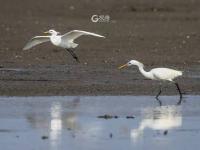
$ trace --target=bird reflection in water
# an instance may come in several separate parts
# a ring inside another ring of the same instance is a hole
[[[76,98],[71,101],[67,101],[69,102],[65,105],[60,105],[62,104],[58,102],[52,103],[51,110],[51,116],[50,127],[51,131],[50,134],[51,144],[51,148],[55,150],[56,149],[58,149],[58,146],[61,140],[62,135],[61,137],[62,129],[64,128],[69,130],[73,130],[78,129],[79,125],[77,123],[77,114],[74,112],[63,112],[63,107],[67,107],[68,109],[74,109],[79,106],[80,100],[79,98]],[[72,133],[73,135],[71,136],[74,136],[73,132]]]
[[[80,98],[73,98],[75,99],[64,101],[65,102],[59,101],[53,101],[48,108],[45,105],[44,109],[47,109],[48,115],[44,113],[43,114],[39,113],[38,112],[38,107],[34,106],[30,106],[34,111],[26,116],[27,120],[33,128],[42,129],[42,135],[49,137],[50,141],[50,146],[52,150],[60,149],[59,148],[59,146],[62,140],[62,135],[63,129],[73,130],[69,133],[72,133],[72,136],[74,136],[74,132],[80,129],[80,125],[77,121],[77,113],[73,110],[80,106]],[[73,109],[72,110],[72,111],[69,110]]]
[[[50,125],[50,132],[51,148],[53,149],[57,149],[58,147],[58,145],[61,139],[59,138],[62,136],[60,136],[62,128],[62,111],[61,113],[62,108],[60,103],[56,102],[54,103],[52,103],[51,108],[51,113],[50,111],[51,116]]]
[[[56,138],[59,136],[60,132],[62,129],[62,121],[61,117],[62,119],[61,108],[61,104],[57,102],[56,103],[52,103],[51,110],[51,116],[50,125],[51,133],[50,135],[52,140],[58,139]]]
[[[136,129],[132,129],[130,135],[131,133],[131,137],[134,141],[138,141],[136,140],[143,135],[145,129],[149,128],[149,129],[162,131],[164,135],[167,135],[168,131],[168,130],[179,127],[182,125],[182,120],[181,107],[180,105],[178,106],[173,105],[169,106],[161,106],[153,108],[146,108],[142,111],[142,115],[144,119],[140,122],[139,127]]]

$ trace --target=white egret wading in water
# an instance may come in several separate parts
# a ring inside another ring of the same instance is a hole
[[[78,30],[73,30],[69,32],[64,34],[65,35],[59,35],[59,32],[56,31],[51,29],[51,30],[43,33],[48,33],[52,35],[48,36],[36,36],[31,39],[25,46],[23,49],[23,50],[27,50],[39,44],[46,42],[51,41],[52,44],[56,46],[61,47],[67,50],[78,63],[79,61],[79,60],[77,56],[72,49],[76,48],[79,45],[76,43],[74,43],[74,40],[83,35],[91,35],[93,36],[105,38],[104,36],[97,34],[89,32]]]
[[[130,66],[135,65],[139,68],[139,70],[144,77],[145,77],[152,80],[165,81],[173,82],[175,84],[180,95],[180,99],[182,99],[182,95],[181,91],[177,82],[176,82],[172,80],[179,76],[182,76],[182,71],[178,71],[173,69],[165,68],[155,68],[151,70],[148,72],[144,70],[144,65],[140,62],[136,60],[132,60],[130,61],[124,65],[120,66],[119,69],[123,69],[122,68]],[[162,91],[160,87],[160,90],[156,97],[158,100],[158,97],[161,93]]]

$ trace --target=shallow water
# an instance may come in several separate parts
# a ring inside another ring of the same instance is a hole
[[[0,141],[1,149],[8,150],[20,150],[27,149],[36,150],[40,149],[57,150],[67,149],[74,150],[99,150],[106,149],[115,150],[128,149],[169,150],[190,149],[191,147],[200,146],[199,140],[200,138],[200,96],[186,96],[181,105],[175,105],[179,101],[178,97],[172,96],[163,96],[159,99],[162,101],[162,106],[151,96],[79,96],[81,97],[67,96],[63,97],[60,96],[56,97],[0,97]],[[97,117],[105,115],[105,114],[119,117],[117,118],[109,118],[105,119]],[[128,120],[127,116],[132,116]]]

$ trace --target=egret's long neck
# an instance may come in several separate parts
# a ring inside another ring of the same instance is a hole
[[[137,67],[138,65],[139,70],[141,73],[143,75],[147,78],[152,79],[152,73],[150,72],[145,71],[144,69],[144,65],[142,63],[138,62]]]

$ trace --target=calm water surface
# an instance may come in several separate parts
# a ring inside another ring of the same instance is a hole
[[[190,96],[185,96],[182,105],[175,105],[180,100],[175,96],[163,96],[159,99],[162,101],[162,106],[151,96],[82,96],[78,97],[74,96],[54,97],[0,97],[0,145],[2,150],[37,150],[41,149],[46,150],[64,150],[68,149],[73,150],[121,150],[123,149],[130,150],[134,149],[139,150],[185,150],[197,147],[200,147],[200,96]],[[108,119],[98,118],[98,116],[102,116],[106,114],[119,117]],[[127,119],[127,116],[135,117]]]

